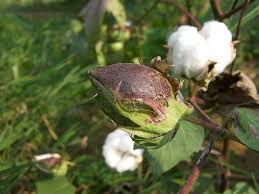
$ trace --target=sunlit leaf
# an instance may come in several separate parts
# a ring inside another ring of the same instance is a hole
[[[154,173],[158,174],[159,175],[167,171],[176,165],[180,162],[185,160],[189,160],[192,154],[200,150],[203,141],[204,135],[204,130],[202,127],[198,126],[186,121],[181,121],[180,126],[175,137],[173,138],[171,142],[168,143],[164,146],[160,148],[156,149],[148,149],[149,159],[153,169]]]

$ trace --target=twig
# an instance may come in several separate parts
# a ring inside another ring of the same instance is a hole
[[[238,39],[240,32],[240,28],[244,13],[249,3],[249,0],[245,0],[245,3],[241,12],[240,15],[238,23],[236,30],[236,32],[234,40],[238,40]]]
[[[224,168],[221,164],[221,167],[223,171],[221,174],[220,179],[221,179],[220,184],[221,182],[220,187],[220,192],[224,192],[225,190],[228,186],[228,176],[230,173],[230,171],[227,166],[225,167]],[[224,161],[221,163],[228,163],[229,157],[229,139],[224,139],[223,145],[222,154],[221,160]]]
[[[203,167],[208,156],[212,148],[215,141],[219,136],[221,131],[221,129],[218,124],[217,124],[212,120],[210,118],[195,102],[193,99],[188,100],[191,104],[200,115],[201,116],[203,120],[202,119],[203,124],[205,124],[209,126],[215,130],[210,134],[210,135],[208,143],[204,150],[201,153],[196,163],[193,168],[191,173],[184,184],[179,193],[180,194],[188,194],[191,190],[193,186],[198,178],[199,177],[201,168]]]
[[[220,0],[210,0],[210,2],[214,16],[215,18],[221,21],[221,19],[222,21],[224,17],[224,13],[221,9],[220,2]]]
[[[157,6],[160,1],[161,0],[158,0],[154,1],[154,3],[149,7],[151,8],[146,9],[144,14],[134,21],[134,24],[139,24],[146,16],[150,14],[151,10],[152,10]]]
[[[224,14],[223,19],[229,18],[231,16],[239,11],[243,9],[244,6],[246,6],[246,4],[250,4],[256,0],[248,0],[246,1],[237,7],[232,10],[231,10],[228,12]]]
[[[244,13],[249,3],[249,0],[245,0],[245,3],[242,10],[240,14],[239,20],[237,26],[234,40],[238,40],[240,32],[241,23],[243,18]],[[231,65],[230,72],[230,74],[232,74],[235,64],[235,60],[234,60]]]
[[[234,10],[238,2],[238,0],[234,0],[233,4],[232,5],[230,10],[229,11],[233,10],[233,8]]]
[[[190,99],[189,100],[190,103],[193,107],[200,115],[204,120],[205,121],[212,127],[216,130],[218,131],[222,128],[212,120],[196,103],[192,98]]]
[[[210,0],[210,2],[215,18],[221,21],[228,18],[233,15],[237,13],[237,12],[241,10],[249,4],[255,1],[256,0],[247,0],[243,3],[236,7],[237,3],[237,1],[235,0],[235,1],[232,6],[230,10],[226,13],[223,12],[225,11],[222,11],[220,4],[220,0]]]
[[[192,2],[189,0],[185,0],[186,7],[188,12],[191,13]],[[188,18],[188,23],[190,26],[191,22],[191,21],[189,17]]]
[[[210,135],[208,143],[206,147],[201,153],[193,168],[191,173],[184,184],[179,193],[180,194],[188,194],[191,190],[193,186],[198,178],[200,174],[200,171],[204,165],[207,159],[212,148],[214,143],[219,136],[219,131],[215,131]]]
[[[209,129],[218,131],[218,125],[215,123],[208,122],[203,119],[199,119],[195,118],[186,117],[185,120],[198,125],[205,127]],[[223,131],[225,135],[226,132],[227,134],[230,133],[226,130],[228,129],[222,128],[222,133]]]
[[[221,127],[210,118],[199,106],[192,98],[188,100],[190,103],[197,112],[200,115],[201,119],[191,117],[187,117],[184,119],[190,122],[194,123],[212,130],[215,131],[219,132],[223,134],[228,138],[241,144],[244,144],[227,129],[223,127]]]
[[[160,0],[161,3],[173,4],[174,6],[189,18],[195,26],[199,29],[201,29],[201,25],[197,18],[192,15],[188,10],[181,6],[174,0]]]

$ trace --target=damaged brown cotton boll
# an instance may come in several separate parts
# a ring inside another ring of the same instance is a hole
[[[94,69],[89,72],[89,76],[93,85],[96,89],[98,93],[97,98],[103,110],[111,119],[125,130],[135,137],[140,137],[148,140],[155,146],[162,140],[164,135],[171,131],[175,131],[179,124],[180,119],[192,112],[192,108],[186,105],[183,101],[179,99],[179,92],[174,91],[174,88],[171,81],[167,76],[152,68],[143,65],[127,63],[120,63]]]

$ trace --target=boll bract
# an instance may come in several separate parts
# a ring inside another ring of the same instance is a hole
[[[207,45],[205,40],[195,27],[185,25],[178,28],[177,32],[172,33],[168,40],[167,46],[169,50],[167,59],[169,63],[174,65],[174,70],[177,75],[183,75],[187,77],[187,78],[202,79],[203,75],[206,71],[206,66],[207,68],[209,54]]]
[[[120,129],[116,129],[116,130],[108,134],[108,135],[105,140],[105,142],[103,146],[103,155],[105,159],[106,164],[110,167],[117,170],[119,172],[130,171],[134,171],[142,161],[143,159],[142,155],[144,150],[142,149],[138,149],[134,150],[134,143],[130,136],[129,137],[128,133]]]

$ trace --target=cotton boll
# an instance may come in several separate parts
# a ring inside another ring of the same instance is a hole
[[[168,40],[168,46],[169,50],[167,59],[170,64],[174,65],[174,70],[176,74],[180,75],[184,75],[189,78],[201,79],[205,73],[208,63],[208,49],[207,44],[205,40],[198,31],[197,28],[190,26],[181,26],[176,32],[172,33]]]
[[[235,51],[233,47],[232,43],[228,43],[224,41],[216,39],[217,38],[209,38],[206,40],[209,48],[209,60],[212,61],[216,63],[212,71],[213,75],[216,76],[224,71],[224,70],[228,65],[232,63],[235,57]]]
[[[136,161],[136,157],[131,155],[125,155],[120,161],[117,165],[116,168],[117,171],[120,172],[129,171],[127,170],[133,171],[137,168],[139,163],[137,162]]]
[[[134,142],[133,141],[129,135],[128,133],[123,131],[124,133],[125,134],[121,135],[120,139],[120,143],[119,147],[121,151],[123,151],[127,152],[131,150],[133,150],[134,146]]]
[[[118,163],[120,162],[121,158],[121,152],[118,150],[114,149],[114,147],[111,147],[107,145],[103,147],[103,155],[105,159],[106,164],[110,167],[113,168],[115,168]]]
[[[209,60],[216,63],[212,71],[213,76],[216,76],[224,71],[225,68],[234,60],[235,56],[235,50],[232,43],[232,34],[224,23],[216,21],[210,21],[205,23],[200,32],[200,33],[206,40],[208,46],[209,52]]]
[[[108,134],[108,135],[103,146],[103,155],[108,166],[115,169],[119,172],[123,172],[129,170],[135,170],[139,164],[142,160],[143,149],[138,149],[134,150],[134,143],[130,136],[124,131],[120,129],[118,129]]]
[[[180,26],[177,30],[177,31],[172,33],[169,38],[168,41],[168,47],[171,48],[172,48],[179,36],[179,35],[183,35],[185,33],[192,34],[192,33],[196,34],[197,32],[197,28],[192,26],[184,25],[182,26]]]
[[[216,39],[222,41],[222,42],[231,43],[232,39],[232,35],[228,28],[224,23],[213,20],[214,21],[210,21],[206,22],[205,23],[200,31],[200,34],[206,39]]]

